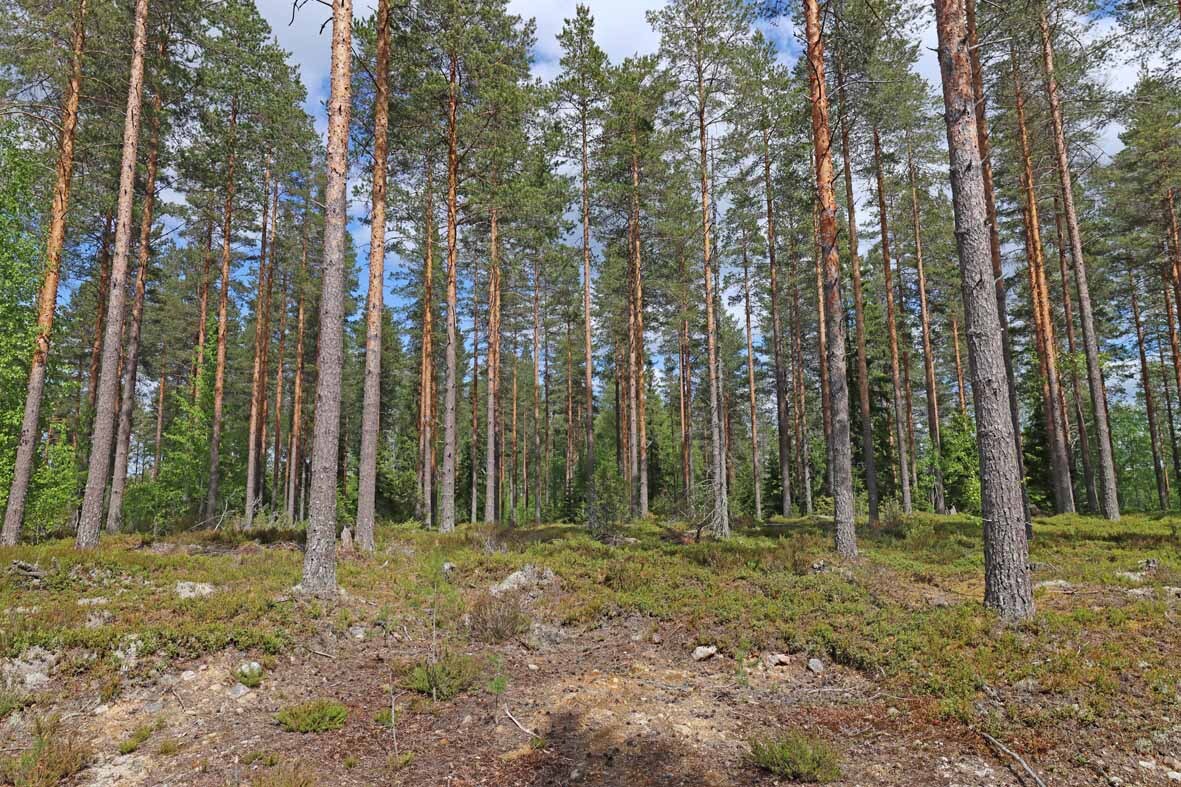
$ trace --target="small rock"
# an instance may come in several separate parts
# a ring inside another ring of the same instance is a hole
[[[1146,578],[1142,572],[1122,571],[1116,573],[1116,577],[1132,582],[1139,583],[1143,582]]]
[[[340,539],[340,551],[347,553],[351,553],[354,549],[354,542],[352,533],[350,528],[346,527],[342,531]]]
[[[786,654],[780,653],[764,653],[762,660],[764,665],[768,668],[772,668],[782,666],[786,666],[790,663],[790,659]]]
[[[471,724],[474,718],[469,714],[464,716],[460,723],[460,727],[465,727]]]
[[[241,683],[235,683],[227,692],[231,698],[238,699],[248,694],[250,690],[248,687]]]
[[[49,675],[58,660],[58,655],[38,646],[34,646],[25,650],[20,657],[9,660],[0,665],[0,685],[20,687],[28,691],[36,690],[49,683]]]
[[[99,606],[109,604],[109,599],[105,597],[99,596],[97,597],[79,598],[76,602],[78,606],[86,607],[91,606]]]
[[[354,625],[348,629],[349,636],[357,640],[364,640],[366,636],[366,627],[359,625]]]
[[[1181,771],[1170,770],[1166,774],[1167,780],[1174,782],[1181,782]]]
[[[1152,558],[1140,560],[1138,564],[1138,569],[1146,573],[1151,573],[1156,571],[1159,566],[1159,560]]]
[[[519,570],[511,574],[501,581],[490,588],[491,595],[500,595],[506,593],[525,591],[535,591],[543,585],[547,585],[553,582],[555,578],[554,572],[547,567],[539,568],[531,564],[527,564]]]
[[[562,644],[568,637],[567,632],[560,626],[534,621],[531,625],[525,641],[526,646],[533,650],[544,650]]]
[[[811,565],[811,570],[815,573],[820,573],[826,570],[827,565],[824,560],[820,560],[815,562]]]
[[[121,647],[114,650],[112,655],[119,662],[120,672],[126,672],[133,670],[138,665],[138,654],[142,644],[138,637],[133,635],[125,638]]]
[[[1140,768],[1151,771],[1156,769],[1156,764],[1154,760],[1149,759],[1147,760],[1139,760],[1137,764]]]
[[[144,712],[151,714],[155,714],[161,712],[164,706],[163,702],[159,701],[154,701],[145,704],[143,708]]]
[[[527,668],[531,671],[538,671],[539,669],[538,665],[533,663],[529,663],[528,665],[527,663]]]
[[[183,581],[177,581],[175,588],[176,594],[182,599],[189,599],[209,596],[215,592],[214,588],[211,584]]]
[[[94,708],[93,713],[95,715],[102,715],[106,714],[109,710],[109,705],[105,704],[100,704]]]
[[[886,713],[888,717],[896,717],[900,715],[901,711],[895,707],[891,706],[887,708]]]
[[[260,663],[256,661],[243,661],[238,667],[236,673],[237,675],[252,676],[261,675],[262,671],[262,667]]]
[[[824,664],[819,658],[811,658],[807,663],[807,669],[814,674],[819,674],[823,672],[825,668]]]
[[[695,648],[692,654],[693,659],[698,662],[710,659],[716,655],[718,651],[716,646],[711,645],[709,646],[699,646]]]
[[[1062,592],[1070,592],[1074,589],[1072,584],[1062,579],[1056,579],[1054,580],[1046,580],[1038,582],[1034,585],[1034,589],[1044,589]]]
[[[181,673],[181,680],[186,682],[194,680],[197,676],[196,672],[192,670],[186,670]]]

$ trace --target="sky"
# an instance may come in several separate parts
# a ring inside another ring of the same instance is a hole
[[[290,53],[290,59],[299,69],[308,93],[306,110],[313,115],[321,135],[326,131],[324,106],[328,97],[330,57],[330,9],[321,3],[307,2],[293,16],[291,0],[256,0],[257,7],[270,25],[280,45]],[[596,40],[614,63],[633,54],[655,53],[660,40],[646,20],[646,12],[664,5],[665,0],[581,0],[590,6],[596,25]],[[557,74],[560,50],[556,38],[565,19],[574,15],[577,0],[508,0],[511,13],[536,20],[537,34],[533,70],[535,75],[548,80]],[[364,286],[370,229],[362,222],[367,210],[364,197],[350,187],[350,225],[361,269],[357,287]],[[937,92],[940,82],[933,14],[920,32],[921,44],[917,70]],[[801,48],[791,24],[783,20],[765,31],[769,39],[781,43],[783,60],[791,64]],[[1103,73],[1110,88],[1125,89],[1135,83],[1137,68],[1113,56]],[[1115,122],[1103,130],[1099,143],[1104,158],[1112,155],[1122,146],[1118,138],[1121,127]],[[361,19],[373,14],[377,0],[354,0],[354,18]],[[1099,20],[1091,32],[1097,36],[1112,32],[1113,20]],[[398,260],[388,260],[387,269]]]

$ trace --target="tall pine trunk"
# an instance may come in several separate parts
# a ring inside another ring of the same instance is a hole
[[[304,345],[306,314],[305,310],[307,265],[309,239],[308,235],[310,192],[305,192],[305,201],[302,225],[301,254],[299,273],[296,280],[298,292],[295,362],[293,377],[292,409],[289,441],[287,479],[285,497],[287,520],[293,523],[296,517],[296,500],[298,481],[302,464],[301,452],[302,448]]]
[[[1057,347],[1046,279],[1040,215],[1037,201],[1035,179],[1025,114],[1025,100],[1015,48],[1011,48],[1016,115],[1023,167],[1022,184],[1025,200],[1023,211],[1026,221],[1028,261],[1035,326],[1045,390],[1043,400],[1051,462],[1051,479],[1056,513],[1071,513],[1075,511],[1067,435],[1064,428],[1065,419],[1060,407],[1061,397],[1057,358]]]
[[[490,215],[489,266],[487,321],[487,348],[486,371],[487,378],[486,457],[484,514],[483,519],[485,523],[496,523],[501,513],[497,491],[499,461],[504,460],[498,454],[496,441],[503,427],[498,419],[500,399],[500,361],[501,341],[500,318],[501,314],[498,221],[498,212],[493,208]]]
[[[960,340],[959,323],[958,318],[953,316],[951,320],[953,336],[954,354],[955,366],[957,381],[957,394],[960,411],[962,415],[967,416],[967,406],[965,380],[963,369],[960,345]]]
[[[829,479],[834,502],[835,540],[838,554],[847,559],[855,558],[857,554],[854,526],[854,508],[846,360],[846,334],[844,304],[841,293],[841,273],[837,239],[836,203],[833,188],[835,176],[832,165],[828,99],[824,77],[824,59],[818,0],[805,0],[805,16],[810,85],[812,127],[819,203],[819,240],[823,258],[824,301],[828,338],[827,356],[824,363],[828,373],[831,419]]]
[[[1130,270],[1128,279],[1141,373],[1141,382],[1145,400],[1146,412],[1159,505],[1162,512],[1168,509],[1169,494],[1167,476],[1161,453],[1157,417],[1145,343],[1144,332],[1137,294],[1137,285]]]
[[[153,110],[150,124],[152,129],[149,145],[137,256],[137,269],[131,313],[131,323],[128,334],[118,418],[114,460],[106,523],[107,533],[118,533],[121,524],[123,499],[126,486],[141,337],[141,331],[149,263],[151,252],[151,237],[155,199],[155,187],[159,157],[161,98],[158,88],[153,98]],[[162,41],[159,48],[162,68],[164,64],[165,46]]]
[[[771,171],[771,161],[768,129],[764,128],[762,134],[763,184],[766,207],[766,238],[768,254],[770,311],[772,327],[779,467],[781,488],[780,513],[786,517],[792,515],[791,452],[790,426],[789,422],[786,361],[783,357],[784,344],[780,308],[779,274],[777,260],[774,190]]]
[[[115,241],[108,300],[104,342],[87,479],[76,539],[77,549],[90,549],[97,546],[102,517],[105,492],[111,464],[112,442],[115,436],[115,408],[119,383],[118,370],[126,293],[125,283],[130,243],[135,176],[142,105],[144,64],[147,35],[148,0],[136,0],[131,65],[124,127]]]
[[[376,30],[375,96],[371,209],[371,228],[368,294],[366,310],[366,332],[360,452],[358,470],[358,496],[356,520],[356,542],[361,551],[372,552],[375,546],[374,536],[376,496],[377,450],[380,434],[382,327],[386,217],[386,182],[388,126],[389,38],[389,15],[388,0],[378,0],[375,22]]]
[[[879,130],[874,126],[873,131],[874,159],[878,204],[879,220],[881,231],[881,251],[883,263],[883,294],[886,306],[886,326],[889,339],[891,372],[893,415],[899,472],[896,481],[900,486],[903,511],[909,514],[912,510],[912,502],[909,465],[906,409],[903,391],[895,306],[889,231],[881,147]]]
[[[1076,339],[1069,283],[1067,260],[1067,251],[1065,247],[1062,215],[1059,209],[1059,199],[1057,194],[1054,199],[1055,209],[1055,222],[1064,319],[1068,351],[1072,360],[1069,366],[1073,411],[1079,442],[1079,449],[1086,490],[1088,511],[1095,512],[1099,511],[1098,499],[1087,428],[1082,401],[1077,366],[1073,360],[1076,356]]]
[[[704,298],[705,302],[708,383],[711,438],[711,468],[712,508],[709,519],[710,528],[717,537],[726,538],[730,533],[728,502],[726,491],[726,467],[724,449],[721,404],[721,382],[719,378],[719,363],[715,311],[714,278],[712,268],[712,221],[705,97],[705,77],[699,65],[697,72],[697,124],[699,151],[700,192],[702,220]]]
[[[308,506],[307,537],[300,591],[311,595],[334,596],[338,593],[336,578],[336,521],[337,475],[341,409],[341,375],[344,363],[343,342],[345,283],[344,259],[347,218],[347,155],[350,107],[351,36],[352,0],[333,0],[331,83],[328,111],[328,136],[321,296],[317,354],[317,377]]]
[[[1075,268],[1076,287],[1087,367],[1087,374],[1094,415],[1099,465],[1098,480],[1102,513],[1108,520],[1117,521],[1120,516],[1116,475],[1108,417],[1108,410],[1099,356],[1098,338],[1095,327],[1080,228],[1074,200],[1073,184],[1054,63],[1054,56],[1048,18],[1044,9],[1039,18],[1042,48],[1042,59],[1050,110],[1053,138],[1067,230]]]
[[[934,507],[936,514],[946,514],[946,506],[943,482],[941,435],[937,382],[935,372],[935,362],[931,337],[931,328],[923,254],[921,220],[915,168],[912,156],[908,150],[908,171],[910,184],[912,216],[920,309],[921,338],[924,356],[924,372],[926,391],[928,426],[931,454],[932,490]]]
[[[222,245],[220,265],[220,278],[213,406],[210,437],[210,453],[208,491],[205,506],[205,517],[208,522],[217,516],[217,509],[219,486],[220,440],[223,423],[225,370],[227,349],[228,309],[228,297],[231,272],[231,254],[233,203],[235,191],[236,137],[238,98],[232,100],[229,127],[229,154],[227,163],[222,232]]]
[[[457,292],[457,268],[458,172],[459,168],[458,153],[458,53],[453,51],[449,57],[448,100],[447,251],[446,288],[447,317],[446,324],[443,462],[439,527],[442,532],[453,532],[456,522],[455,501],[457,434],[456,412],[457,388],[458,301]]]
[[[1002,265],[1000,236],[991,159],[991,140],[987,115],[979,37],[976,21],[976,0],[964,0],[976,128],[977,143],[980,156],[990,254],[1001,334],[1003,359],[1004,364],[1011,425],[1020,472],[1023,515],[1025,519],[1027,535],[1032,538],[1032,526],[1027,488],[1025,482],[1025,469],[1016,381],[1014,372],[1008,319],[1005,280]]]
[[[753,346],[750,277],[750,263],[748,253],[748,241],[744,225],[742,232],[743,286],[749,406],[751,426],[751,456],[755,511],[753,516],[757,521],[763,518],[760,452],[756,388],[755,381],[755,360]]]
[[[266,359],[264,329],[267,319],[266,287],[269,276],[267,258],[269,236],[271,172],[269,159],[264,172],[260,250],[255,301],[255,325],[248,438],[245,497],[245,506],[243,526],[248,529],[252,526],[253,518],[258,502],[256,496],[260,463],[259,455],[263,446],[260,434],[263,420],[263,386]]]
[[[938,0],[935,4],[955,221],[976,416],[978,453],[980,462],[985,566],[985,602],[1007,620],[1022,620],[1033,614],[1033,598],[1017,450],[1009,406],[1000,319],[991,261],[988,216],[975,114],[976,106],[963,0]]]
[[[419,517],[428,528],[434,521],[433,499],[434,481],[433,477],[434,455],[434,378],[433,323],[434,315],[433,290],[434,235],[435,231],[433,200],[433,167],[428,157],[425,165],[424,228],[424,250],[421,348],[419,393],[419,488],[417,504]],[[473,343],[473,392],[476,387],[478,356],[478,338]],[[473,332],[478,330],[473,307]],[[472,435],[473,446],[476,432],[474,419]],[[473,454],[473,491],[475,478],[475,463]],[[472,518],[474,522],[474,503]]]
[[[282,415],[284,395],[285,354],[288,302],[288,277],[285,272],[281,286],[281,296],[279,314],[279,340],[276,358],[274,413],[273,423],[274,427],[271,496],[271,519],[275,517],[281,499],[282,431]]]
[[[850,110],[846,95],[846,84],[842,53],[838,50],[836,60],[840,131],[841,135],[848,231],[848,239],[855,317],[855,337],[858,377],[858,400],[862,431],[862,450],[868,508],[868,524],[875,528],[879,522],[879,497],[873,435],[873,424],[870,406],[869,379],[865,334],[864,303],[853,180],[850,137]]]
[[[579,107],[580,141],[580,189],[581,193],[583,285],[582,297],[583,317],[584,367],[585,473],[587,511],[593,514],[595,501],[595,473],[596,461],[594,439],[594,410],[591,290],[590,207],[589,186],[589,108],[585,102]]]
[[[98,256],[98,273],[96,287],[96,306],[88,373],[87,404],[89,417],[93,419],[98,389],[99,372],[103,343],[105,321],[109,291],[115,224],[114,212],[108,211],[105,218],[105,224],[100,243],[100,250]]]
[[[40,409],[43,397],[49,349],[60,278],[60,265],[65,233],[74,163],[74,150],[85,44],[85,27],[87,0],[79,0],[75,15],[71,46],[70,72],[62,102],[61,130],[46,248],[44,276],[38,298],[37,332],[30,367],[25,403],[15,461],[13,478],[8,497],[3,528],[0,532],[0,545],[15,545],[19,537],[29,484],[31,479],[39,429]]]

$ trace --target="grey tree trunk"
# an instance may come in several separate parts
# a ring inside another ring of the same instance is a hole
[[[127,343],[118,419],[115,453],[106,524],[107,533],[117,533],[121,527],[123,498],[126,484],[141,335],[141,330],[149,262],[159,147],[161,100],[158,89],[153,98],[152,130],[146,172],[137,258],[137,270],[131,316],[131,323]],[[164,47],[162,43],[160,49],[163,61]]]
[[[144,63],[147,34],[148,0],[137,0],[136,5],[130,74],[124,127],[114,254],[113,259],[94,428],[91,439],[88,474],[76,539],[77,549],[96,548],[102,521],[104,497],[111,464],[112,442],[115,436],[115,407],[119,381],[117,371],[119,360],[126,294],[125,284],[131,232],[132,208],[142,105]]]
[[[1020,473],[1007,392],[1000,322],[992,270],[988,220],[975,115],[976,105],[963,0],[937,0],[935,6],[957,241],[973,389],[981,476],[985,571],[985,604],[997,610],[1004,620],[1023,620],[1034,613]]]
[[[458,152],[457,148],[458,76],[458,55],[452,52],[449,65],[447,234],[448,251],[446,275],[446,301],[447,305],[445,367],[443,467],[442,472],[440,518],[440,532],[453,532],[456,523],[455,500],[457,433],[456,421],[458,316],[457,287],[457,226]]]
[[[774,202],[774,190],[771,172],[769,144],[769,131],[763,129],[763,161],[764,193],[766,205],[766,236],[768,251],[770,301],[775,379],[779,467],[782,492],[780,513],[786,517],[792,515],[792,495],[790,461],[790,428],[787,398],[787,383],[786,362],[783,356],[783,336],[780,305],[779,277],[776,250],[776,232]]]
[[[263,394],[262,390],[266,357],[264,346],[264,326],[266,322],[266,284],[269,277],[267,263],[271,173],[269,160],[264,171],[260,249],[255,302],[255,325],[248,438],[244,517],[243,526],[246,530],[252,526],[254,513],[258,503],[256,496],[258,485],[259,454],[262,444],[259,434],[262,428]]]
[[[324,249],[317,361],[317,377],[306,546],[300,590],[311,595],[331,597],[338,593],[336,578],[336,483],[339,445],[345,285],[344,245],[347,220],[347,153],[350,107],[351,36],[352,0],[333,0],[331,89],[328,107],[327,171],[325,201]]]

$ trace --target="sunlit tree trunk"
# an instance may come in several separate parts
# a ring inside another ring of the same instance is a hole
[[[143,79],[147,32],[148,0],[136,0],[133,43],[124,127],[114,253],[112,264],[103,349],[87,479],[76,539],[77,549],[90,549],[97,546],[102,519],[105,492],[110,469],[112,441],[115,437],[115,408],[119,383],[118,368],[126,295],[125,283],[130,242],[136,166],[142,105]]]
[[[75,15],[71,46],[70,72],[62,102],[61,124],[53,194],[47,236],[44,275],[38,298],[37,332],[31,361],[24,409],[14,465],[14,473],[7,500],[3,529],[0,533],[0,545],[14,545],[18,541],[40,428],[39,423],[60,275],[61,256],[64,242],[74,163],[74,152],[85,45],[85,27],[87,0],[79,0]]]
[[[458,316],[457,277],[458,169],[458,53],[452,52],[449,59],[448,102],[447,248],[446,291],[447,315],[446,325],[443,464],[439,527],[442,532],[452,532],[455,527],[455,498],[457,427],[456,421]]]
[[[269,160],[264,172],[260,250],[257,279],[257,289],[255,303],[255,329],[248,439],[248,454],[246,471],[245,506],[243,525],[247,529],[252,526],[254,511],[258,504],[256,497],[258,471],[260,464],[259,455],[262,444],[260,434],[263,417],[262,413],[263,381],[265,374],[264,325],[266,321],[266,287],[269,276],[267,262],[271,172]]]
[[[488,300],[487,311],[487,350],[486,373],[487,377],[486,426],[487,431],[484,514],[483,521],[488,524],[499,520],[499,497],[496,491],[498,476],[498,464],[504,457],[498,457],[497,439],[503,427],[498,418],[500,399],[500,351],[501,341],[500,318],[501,314],[498,224],[498,211],[493,207],[490,216]]]
[[[834,502],[835,540],[838,554],[847,559],[858,556],[854,528],[854,509],[847,381],[844,303],[841,294],[841,269],[837,243],[836,202],[833,187],[835,176],[832,165],[828,99],[824,77],[824,59],[818,0],[804,0],[811,99],[812,130],[819,204],[819,239],[823,261],[824,302],[828,344],[824,367],[828,372],[831,419],[829,479]]]
[[[907,423],[903,393],[895,307],[892,265],[890,251],[890,241],[880,138],[879,132],[875,126],[873,133],[875,173],[876,178],[879,219],[881,230],[881,251],[883,262],[883,294],[886,306],[886,326],[889,340],[892,388],[893,392],[893,418],[896,431],[896,443],[899,471],[897,480],[900,485],[901,500],[904,512],[912,512],[912,503],[908,452]]]
[[[760,452],[755,375],[755,362],[753,342],[750,276],[750,263],[748,253],[748,241],[744,225],[742,233],[743,286],[746,340],[749,407],[751,426],[751,448],[752,474],[754,490],[755,520],[761,520],[763,516]]]
[[[1076,363],[1076,340],[1070,291],[1067,261],[1067,250],[1064,243],[1064,239],[1062,215],[1059,209],[1059,199],[1055,195],[1055,222],[1065,328],[1071,362],[1069,366],[1073,409],[1079,443],[1079,452],[1083,470],[1087,499],[1088,511],[1095,512],[1099,511],[1098,498],[1090,449],[1090,444],[1084,412]]]
[[[301,254],[299,272],[296,280],[298,292],[295,362],[293,381],[292,407],[288,454],[287,486],[285,496],[287,518],[289,522],[295,522],[297,489],[302,463],[301,453],[302,447],[304,349],[305,323],[305,304],[308,246],[310,193],[305,193],[305,201],[302,225]]]
[[[1108,411],[1099,355],[1098,338],[1095,328],[1082,241],[1074,199],[1073,184],[1054,63],[1054,56],[1048,18],[1044,9],[1039,18],[1042,48],[1042,59],[1052,126],[1052,133],[1061,188],[1066,225],[1075,271],[1076,286],[1089,385],[1093,407],[1098,455],[1098,483],[1102,513],[1107,519],[1115,521],[1120,517],[1117,484],[1108,418]]]
[[[281,286],[281,296],[279,312],[279,340],[277,349],[275,382],[273,455],[271,497],[271,518],[276,515],[281,500],[282,468],[282,418],[284,393],[285,355],[288,304],[287,300],[288,288],[288,278],[285,273]]]
[[[347,157],[350,104],[351,38],[352,0],[333,0],[331,77],[328,110],[327,176],[326,181],[320,316],[317,346],[317,377],[308,503],[307,538],[300,589],[305,593],[322,596],[335,596],[338,592],[336,577],[336,481],[340,431],[345,285],[345,235],[347,228]]]
[[[369,264],[369,281],[366,311],[366,330],[360,448],[358,470],[358,496],[356,520],[356,540],[358,548],[371,553],[375,547],[374,535],[376,498],[377,452],[380,435],[382,324],[385,252],[389,81],[389,13],[388,0],[379,0],[375,17],[376,37],[373,151],[371,206],[371,230]]]
[[[951,319],[953,336],[955,367],[957,379],[957,393],[960,411],[962,415],[967,416],[968,411],[967,406],[965,382],[961,355],[959,325],[958,318],[953,316]]]

